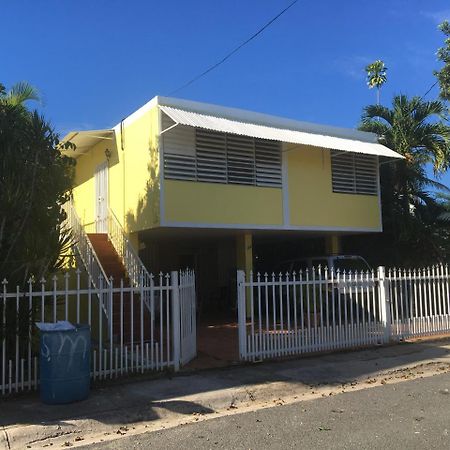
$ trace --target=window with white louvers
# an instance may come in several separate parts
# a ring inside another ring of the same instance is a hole
[[[360,194],[371,195],[378,195],[378,156],[347,152],[333,151],[331,153],[332,185],[333,192],[340,193]]]
[[[226,152],[226,136],[222,133],[196,129],[195,138],[196,159],[197,179],[199,181],[222,183],[227,183]]]
[[[164,135],[164,162],[165,178],[220,183],[250,185],[273,187],[281,187],[281,143],[272,141],[196,128],[176,126]],[[186,149],[182,149],[184,138],[186,142]]]
[[[174,127],[168,132],[162,135],[164,150],[164,173],[166,178],[185,180],[196,180],[195,136],[194,130],[190,127],[179,125]],[[167,116],[163,114],[163,129],[167,129],[175,123]]]
[[[243,184],[254,185],[256,180],[255,173],[255,150],[254,139],[246,136],[234,135],[226,135],[227,161],[228,183],[235,184]]]
[[[255,155],[256,177],[256,184],[260,186],[281,186],[282,173],[281,172],[281,144],[275,141],[259,139],[255,139]]]

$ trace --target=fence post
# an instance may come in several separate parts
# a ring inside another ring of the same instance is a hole
[[[108,298],[108,317],[109,321],[108,325],[109,345],[109,369],[110,379],[114,378],[113,377],[113,370],[114,346],[113,342],[114,336],[114,311],[113,306],[114,294],[113,287],[114,289],[113,281],[114,281],[111,275],[109,281]],[[105,377],[106,379],[106,372]]]
[[[239,347],[240,359],[245,360],[247,359],[247,344],[246,321],[246,300],[245,277],[245,272],[241,270],[237,270],[237,293],[238,315],[239,337]]]
[[[381,320],[384,332],[384,342],[387,343],[391,340],[391,318],[390,307],[389,288],[388,283],[390,282],[386,279],[385,272],[385,266],[379,266],[377,270],[378,274],[379,286],[379,296],[380,306]]]
[[[173,303],[172,304],[172,319],[173,341],[174,350],[173,354],[174,364],[174,370],[178,371],[180,367],[181,345],[180,320],[180,304],[178,271],[171,271],[171,286]]]

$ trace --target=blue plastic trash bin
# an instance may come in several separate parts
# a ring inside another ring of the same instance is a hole
[[[47,404],[65,404],[83,400],[88,397],[90,385],[90,368],[91,338],[90,327],[86,325],[73,325],[68,321],[53,323],[40,323],[36,324],[40,331],[40,396],[42,401]]]

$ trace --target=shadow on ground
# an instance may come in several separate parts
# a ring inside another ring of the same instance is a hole
[[[93,389],[89,398],[85,401],[69,405],[48,406],[41,403],[37,395],[33,395],[7,399],[0,401],[0,426],[53,424],[62,425],[74,419],[88,419],[102,424],[119,425],[158,420],[165,411],[182,415],[203,414],[211,414],[218,405],[217,397],[222,397],[221,407],[232,404],[235,392],[244,392],[256,385],[266,385],[273,382],[283,382],[289,387],[326,385],[336,386],[379,373],[389,371],[404,366],[414,367],[435,360],[450,362],[450,337],[439,341],[416,342],[349,352],[344,352],[272,362],[262,362],[239,366],[180,374],[176,376],[149,380],[142,380]]]

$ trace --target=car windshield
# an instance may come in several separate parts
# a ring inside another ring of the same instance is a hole
[[[339,258],[334,261],[334,266],[335,270],[346,271],[364,271],[369,270],[367,263],[361,258]]]
[[[320,266],[323,269],[328,266],[328,260],[325,258],[314,258],[310,261],[312,262],[312,267],[316,268],[317,270]]]
[[[306,260],[295,260],[297,261],[292,261],[287,264],[286,263],[283,267],[284,271],[292,272],[294,271],[297,273],[301,271],[304,271],[308,269],[308,265]]]

